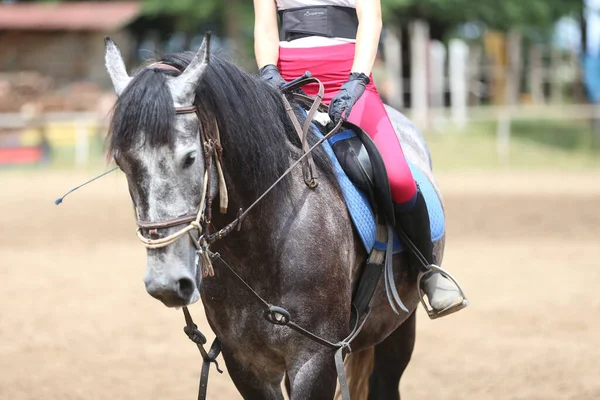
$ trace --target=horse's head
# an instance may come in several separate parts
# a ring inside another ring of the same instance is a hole
[[[140,235],[156,242],[182,230],[191,221],[177,223],[180,217],[197,216],[205,188],[205,164],[199,132],[200,122],[197,116],[189,110],[195,101],[196,91],[208,64],[208,39],[206,38],[198,52],[180,74],[176,67],[158,63],[141,70],[133,77],[129,76],[120,52],[115,43],[107,37],[105,59],[107,69],[119,99],[115,107],[111,130],[110,151],[115,160],[126,175],[129,189],[137,214]],[[196,259],[196,248],[187,235],[197,235],[190,230],[165,246],[147,246],[147,267],[144,281],[148,293],[170,307],[188,305],[198,300],[201,275]],[[188,107],[188,112],[180,114],[175,111]],[[211,193],[215,188],[207,188]]]

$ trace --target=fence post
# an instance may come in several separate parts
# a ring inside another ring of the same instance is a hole
[[[561,75],[562,69],[562,56],[560,50],[555,48],[551,48],[551,64],[549,72],[550,77],[551,96],[551,100],[553,104],[561,104],[563,99],[562,86],[562,79]]]
[[[445,69],[447,55],[446,48],[442,42],[435,40],[430,42],[428,47],[429,53],[429,92],[428,90],[429,104],[432,108],[431,119],[433,120],[435,129],[439,130],[443,124],[444,114],[444,97],[446,85],[446,67]]]
[[[385,55],[385,66],[387,74],[387,79],[390,81],[388,97],[391,106],[396,109],[402,109],[404,106],[404,93],[403,82],[402,59],[401,30],[399,27],[388,27],[383,39],[383,47]]]
[[[464,41],[457,39],[452,39],[449,44],[449,79],[451,99],[451,109],[452,119],[455,125],[460,129],[464,129],[466,125],[467,117],[468,89],[467,82],[467,62],[469,55],[468,45]]]
[[[428,121],[427,71],[428,64],[427,60],[428,50],[427,52],[429,37],[429,28],[426,22],[421,20],[415,20],[410,23],[411,81],[411,91],[410,95],[413,120],[418,127],[426,130]]]
[[[520,82],[521,66],[521,34],[517,29],[512,29],[508,35],[507,47],[508,57],[508,68],[506,76],[505,99],[503,110],[500,115],[497,127],[497,149],[498,155],[503,163],[508,163],[509,159],[510,143],[511,135],[512,109],[518,102]]]
[[[545,101],[543,87],[543,78],[542,57],[542,50],[540,45],[534,45],[530,48],[529,57],[529,79],[532,103],[535,105],[542,105]]]
[[[467,83],[467,108],[470,104],[474,106],[481,106],[482,98],[485,92],[484,84],[480,81],[486,73],[484,68],[482,68],[483,56],[483,50],[481,45],[471,45],[468,49],[468,59],[466,67]]]

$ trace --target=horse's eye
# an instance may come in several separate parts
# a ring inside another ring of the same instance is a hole
[[[187,155],[184,161],[183,168],[187,168],[194,164],[194,163],[196,160],[196,154],[197,153],[193,152]]]

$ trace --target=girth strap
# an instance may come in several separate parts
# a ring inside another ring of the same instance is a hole
[[[198,400],[202,400],[206,399],[207,390],[208,384],[208,380],[210,369],[210,364],[215,363],[216,368],[218,372],[222,374],[224,372],[218,368],[218,364],[216,360],[221,351],[221,343],[218,338],[215,338],[208,353],[207,357],[203,359],[203,363],[199,385]]]

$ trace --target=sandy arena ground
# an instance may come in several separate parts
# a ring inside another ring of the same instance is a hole
[[[448,217],[448,239],[444,265],[458,277],[471,299],[471,306],[458,314],[438,321],[429,321],[423,311],[419,309],[416,351],[400,386],[405,399],[600,399],[600,182],[600,174],[586,176],[532,175],[512,174],[458,174],[438,176],[445,198]],[[142,280],[145,264],[145,251],[135,238],[133,213],[122,174],[110,176],[69,197],[59,208],[52,203],[55,197],[90,176],[82,173],[51,172],[0,175],[0,399],[195,399],[200,362],[197,350],[182,332],[182,313],[166,308],[146,294]],[[213,369],[209,386],[209,399],[235,399],[240,398],[226,373],[219,376]],[[209,334],[200,304],[190,310]]]

